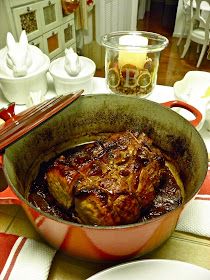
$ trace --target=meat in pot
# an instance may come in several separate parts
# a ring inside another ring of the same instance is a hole
[[[83,224],[107,226],[121,225],[134,223],[153,218],[159,216],[176,208],[182,203],[184,197],[183,190],[183,186],[172,160],[153,144],[151,139],[143,133],[126,131],[118,133],[111,134],[105,139],[82,145],[67,151],[57,158],[46,164],[39,173],[31,188],[29,196],[29,201],[40,209],[63,219]]]

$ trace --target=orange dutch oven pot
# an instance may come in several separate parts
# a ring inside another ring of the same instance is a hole
[[[144,99],[128,96],[123,96],[112,94],[94,94],[81,96],[71,104],[62,109],[53,116],[42,113],[42,121],[35,120],[29,113],[29,121],[22,126],[23,132],[17,129],[17,139],[13,139],[2,148],[2,167],[9,186],[0,195],[0,203],[19,203],[36,229],[48,243],[72,256],[93,261],[120,261],[138,257],[150,252],[166,241],[174,231],[180,214],[185,206],[198,192],[206,176],[208,163],[207,149],[199,133],[194,126],[201,121],[202,116],[195,108],[179,101],[170,102],[164,105],[171,107],[181,106],[189,110],[196,116],[192,124],[171,109],[157,103]],[[90,226],[70,222],[51,216],[36,208],[28,202],[27,197],[30,186],[38,171],[41,163],[59,154],[70,147],[96,139],[100,133],[124,131],[129,129],[144,132],[152,138],[155,144],[168,153],[177,161],[180,173],[185,189],[185,198],[184,203],[174,210],[156,218],[144,222],[119,226]],[[5,123],[17,122],[18,116],[13,118]]]

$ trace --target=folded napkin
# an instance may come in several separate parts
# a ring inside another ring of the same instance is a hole
[[[51,264],[56,251],[43,243],[24,237],[17,236],[12,234],[0,233],[0,280],[22,280],[26,279],[35,280],[47,280]]]
[[[207,175],[203,184],[199,192],[192,201],[187,204],[180,217],[177,225],[176,230],[191,233],[202,236],[206,237],[210,237],[210,163],[209,163]]]

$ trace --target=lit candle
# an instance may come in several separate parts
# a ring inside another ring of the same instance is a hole
[[[129,51],[129,47],[128,48],[127,50],[120,50],[119,52],[119,56],[118,60],[119,62],[119,66],[121,67],[126,64],[131,64],[141,69],[144,68],[145,62],[146,62],[147,54],[145,50],[144,52],[144,48],[141,49],[140,47],[144,47],[148,45],[148,39],[145,37],[134,35],[124,35],[119,38],[119,45],[125,46],[132,46],[139,47],[139,49],[140,50]]]

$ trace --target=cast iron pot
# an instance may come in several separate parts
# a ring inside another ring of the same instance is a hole
[[[181,212],[186,204],[194,197],[199,190],[206,176],[208,163],[206,147],[200,135],[191,123],[172,110],[154,102],[139,98],[109,94],[95,94],[82,96],[73,103],[14,143],[7,147],[3,155],[3,170],[10,187],[0,194],[4,203],[20,203],[27,215],[36,229],[45,239],[48,243],[72,256],[93,261],[119,261],[138,257],[152,251],[168,239],[174,230]],[[40,163],[57,155],[68,148],[97,138],[100,133],[123,131],[128,129],[137,130],[147,133],[157,145],[176,159],[185,188],[186,197],[184,204],[170,212],[159,217],[145,222],[119,226],[88,226],[64,221],[51,216],[37,209],[27,201],[28,190],[39,169]]]

